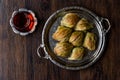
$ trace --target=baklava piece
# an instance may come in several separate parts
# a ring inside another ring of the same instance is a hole
[[[72,52],[71,56],[67,59],[71,60],[81,60],[83,58],[84,52],[84,48],[82,47],[77,47],[73,49]]]
[[[54,34],[52,35],[53,39],[57,40],[58,41],[64,42],[68,41],[70,36],[72,32],[73,31],[69,28],[62,26],[58,26],[58,27]]]
[[[75,28],[75,30],[84,31],[88,30],[93,28],[93,25],[92,24],[88,22],[89,21],[84,18],[83,18],[81,19],[80,19]]]
[[[71,28],[75,27],[75,26],[79,19],[79,16],[75,13],[68,13],[62,18],[61,23],[61,25]]]
[[[69,42],[73,44],[75,46],[81,46],[83,43],[84,37],[84,33],[79,31],[75,31],[75,33],[74,31],[70,37]]]
[[[88,32],[87,32],[83,45],[85,47],[89,50],[93,51],[94,49],[95,51],[96,45],[96,37],[94,33]]]
[[[60,42],[58,43],[57,43],[54,49],[54,53],[58,56],[65,58],[69,56],[70,56],[71,52],[73,48],[73,45],[69,43],[65,42]]]

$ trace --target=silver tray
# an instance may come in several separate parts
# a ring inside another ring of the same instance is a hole
[[[41,43],[37,50],[37,53],[40,58],[43,58],[48,59],[60,67],[71,70],[76,70],[83,69],[88,67],[97,61],[100,57],[103,51],[105,44],[105,38],[106,34],[109,30],[111,26],[110,25],[109,20],[105,18],[99,17],[92,12],[82,7],[68,7],[64,8],[53,13],[48,19],[44,26],[42,34],[42,45]],[[67,13],[69,13],[70,12],[77,13],[81,18],[85,18],[92,23],[93,23],[93,24],[95,28],[91,31],[94,32],[97,36],[97,47],[95,51],[90,51],[86,54],[82,60],[71,61],[64,58],[59,57],[54,54],[53,50],[57,41],[53,40],[52,35],[56,30],[58,26],[59,24],[60,26],[60,22],[63,16]],[[45,53],[45,56],[44,57],[40,55],[39,49],[42,48],[43,48]],[[105,21],[106,21],[108,25],[108,28],[106,29],[103,27],[102,22]]]

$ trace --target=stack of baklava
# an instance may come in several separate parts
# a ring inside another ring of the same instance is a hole
[[[94,27],[92,23],[90,23],[87,19],[83,18],[79,18],[81,17],[77,14],[75,13],[69,13],[65,14],[62,18],[60,26],[59,25],[57,29],[53,34],[53,36],[52,36],[54,40],[58,41],[58,42],[54,48],[54,53],[58,56],[65,58],[68,58],[70,60],[81,60],[83,57],[86,51],[85,51],[86,49],[90,51],[92,51],[96,49],[96,38],[95,34],[91,31]]]

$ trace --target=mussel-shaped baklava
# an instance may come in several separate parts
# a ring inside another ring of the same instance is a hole
[[[71,36],[72,30],[71,29],[63,26],[58,26],[58,27],[54,34],[52,35],[53,39],[54,39],[58,41],[64,42],[69,40],[70,34]]]
[[[88,30],[92,28],[93,28],[93,26],[90,22],[89,23],[87,19],[83,18],[81,19],[80,19],[75,28],[75,30],[83,31]]]
[[[61,25],[71,28],[73,28],[75,26],[79,19],[79,16],[75,13],[68,13],[62,18],[61,23]]]
[[[66,57],[70,56],[71,52],[73,48],[73,45],[69,43],[65,42],[61,42],[57,43],[54,49],[54,53],[59,56],[62,57],[66,58]]]
[[[75,31],[75,33],[74,31],[70,37],[69,42],[73,44],[75,46],[81,46],[83,42],[84,38],[84,33],[79,31]]]
[[[81,60],[83,58],[84,52],[84,48],[82,47],[77,47],[73,49],[72,52],[71,56],[67,59],[71,60]]]
[[[94,49],[95,51],[96,45],[96,37],[94,33],[88,32],[87,32],[83,45],[85,47],[89,50],[93,51]]]

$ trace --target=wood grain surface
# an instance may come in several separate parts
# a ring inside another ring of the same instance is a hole
[[[0,0],[0,80],[120,80],[120,1],[118,0]],[[111,29],[107,35],[108,37],[107,36],[106,46],[102,56],[95,64],[88,68],[87,69],[75,71],[67,70],[60,68],[52,63],[48,60],[41,59],[37,56],[36,51],[37,48],[41,42],[42,30],[45,23],[49,16],[54,12],[59,9],[61,9],[69,6],[81,6],[87,8],[91,10],[99,16],[108,18],[111,24]],[[24,36],[17,35],[13,32],[9,24],[9,21],[13,11],[18,9],[21,8],[26,8],[31,10],[34,11],[38,20],[38,24],[36,29],[35,32],[29,35],[22,37]]]

